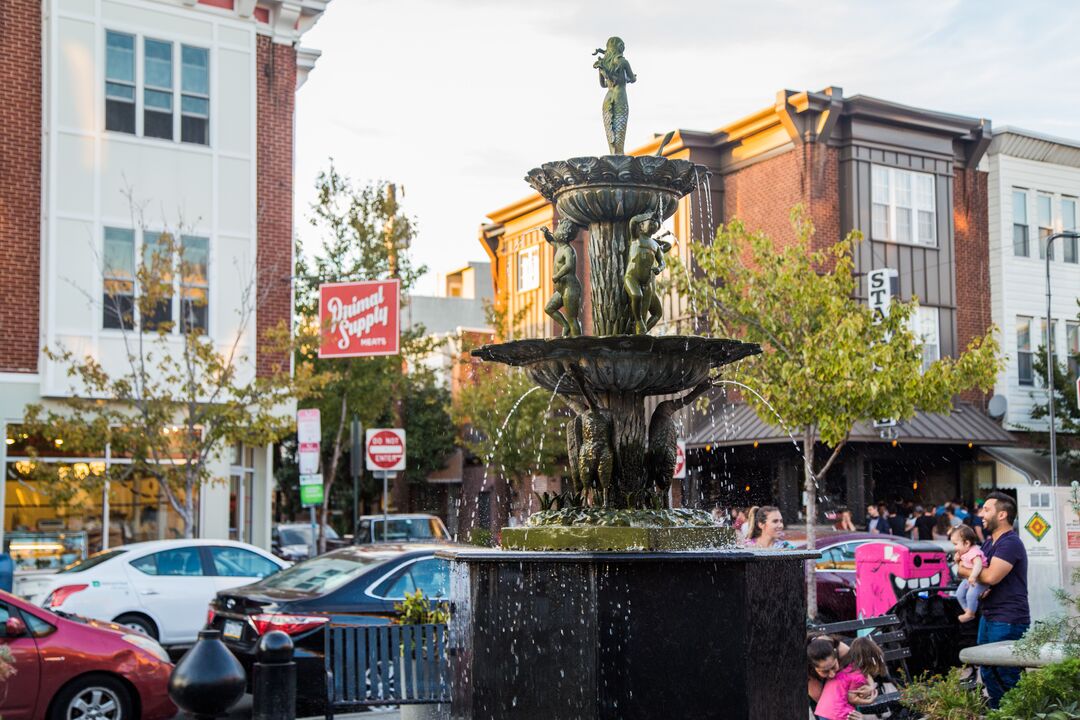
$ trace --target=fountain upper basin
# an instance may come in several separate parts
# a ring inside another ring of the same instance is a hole
[[[589,387],[597,391],[635,394],[644,396],[674,393],[691,388],[706,380],[710,370],[761,352],[760,345],[728,339],[684,336],[618,335],[603,337],[586,336],[523,340],[483,346],[473,351],[473,355],[482,359],[526,368],[533,380],[542,387],[565,394],[580,394],[580,390],[569,374],[570,366],[577,366]]]

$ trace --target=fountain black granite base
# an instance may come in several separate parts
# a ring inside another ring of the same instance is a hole
[[[737,550],[690,552],[606,553],[521,552],[484,550],[439,552],[452,561],[450,643],[452,686],[452,716],[455,720],[526,719],[620,720],[670,718],[722,718],[726,720],[800,720],[806,717],[804,561],[817,556],[816,552]]]

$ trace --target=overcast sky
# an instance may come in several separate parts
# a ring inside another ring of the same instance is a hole
[[[591,0],[333,0],[315,28],[302,41],[323,54],[297,99],[295,199],[297,231],[310,238],[307,220],[315,175],[333,158],[339,170],[359,180],[382,179],[403,185],[405,210],[418,219],[419,235],[412,252],[430,270],[417,291],[435,294],[438,275],[472,260],[486,260],[476,234],[486,214],[528,194],[524,173],[542,162],[607,151],[599,113],[603,96],[590,55],[612,35],[621,36],[638,81],[629,87],[630,119],[626,146],[629,150],[672,128],[711,130],[772,104],[777,89],[814,90],[837,84],[846,96],[862,94],[929,109],[989,118],[996,128],[1011,125],[1080,141],[1080,4],[1057,2],[851,2],[623,0],[608,3]]]

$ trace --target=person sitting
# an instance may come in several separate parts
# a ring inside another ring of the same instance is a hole
[[[855,532],[856,528],[853,522],[850,509],[843,507],[838,511],[836,520],[834,523],[833,528],[838,531],[847,532]]]
[[[887,669],[882,651],[870,637],[858,637],[852,642],[847,658],[848,664],[825,683],[815,710],[815,717],[821,720],[848,720],[856,710],[855,705],[865,705],[877,696],[876,681],[887,675]]]

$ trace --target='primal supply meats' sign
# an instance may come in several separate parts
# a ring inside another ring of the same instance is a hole
[[[319,358],[333,358],[394,355],[399,353],[399,279],[388,280],[322,284],[320,288],[320,319],[322,330]]]

